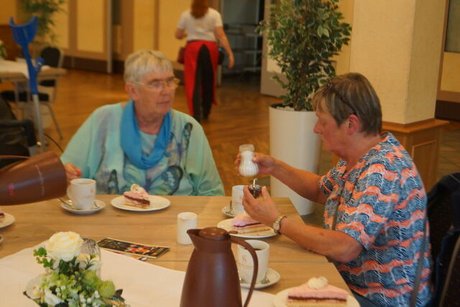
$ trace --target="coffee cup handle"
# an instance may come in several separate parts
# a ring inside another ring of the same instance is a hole
[[[249,290],[247,295],[246,300],[243,306],[246,307],[248,306],[249,302],[256,284],[257,277],[258,271],[258,260],[257,255],[253,247],[248,243],[244,240],[233,236],[231,236],[231,241],[244,247],[251,255],[253,259],[254,266],[253,267],[253,273],[251,282]]]

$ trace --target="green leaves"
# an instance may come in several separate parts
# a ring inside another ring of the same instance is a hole
[[[21,7],[25,13],[31,16],[37,16],[38,22],[37,36],[40,40],[45,41],[48,35],[51,42],[55,42],[56,37],[52,30],[55,24],[53,19],[53,15],[58,12],[62,12],[61,5],[67,1],[65,0],[21,0]]]
[[[350,25],[342,21],[343,17],[337,6],[338,0],[280,0],[279,5],[272,5],[270,12],[270,20],[262,22],[258,29],[259,33],[265,34],[269,47],[269,55],[277,62],[285,78],[274,78],[288,92],[283,97],[285,105],[293,106],[295,110],[312,110],[311,99],[313,93],[327,80],[336,74],[331,58],[339,53],[344,44],[348,44],[351,29]]]
[[[51,259],[48,252],[45,247],[40,247],[32,252],[38,263],[42,264],[46,269],[44,274],[38,279],[32,284],[33,292],[34,297],[30,297],[25,291],[25,295],[32,299],[40,306],[99,306],[103,307],[114,306],[125,306],[123,297],[121,295],[123,290],[116,290],[114,283],[109,280],[102,280],[96,271],[90,268],[93,262],[99,262],[100,258],[98,256],[83,254],[81,253],[68,261],[61,259],[57,260]]]

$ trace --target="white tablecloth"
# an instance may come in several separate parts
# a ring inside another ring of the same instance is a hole
[[[22,73],[28,80],[29,76],[28,73],[28,69],[26,61],[18,61],[0,60],[0,72],[4,72],[17,73],[17,72]],[[40,68],[44,70],[49,68],[49,66],[45,65]]]
[[[183,281],[185,272],[168,269],[155,265],[137,260],[128,256],[113,253],[102,249],[101,254],[102,261],[101,278],[112,280],[117,288],[123,289],[123,296],[131,307],[174,306],[179,306]],[[9,306],[33,307],[38,306],[22,293],[30,280],[44,271],[43,267],[37,263],[33,255],[33,248],[27,248],[15,254],[0,259],[0,307]],[[260,291],[254,291],[250,305],[254,307],[272,306],[274,296]],[[242,289],[242,296],[244,300],[248,290]]]

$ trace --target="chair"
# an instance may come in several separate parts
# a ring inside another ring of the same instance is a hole
[[[428,218],[430,226],[430,240],[432,257],[435,263],[432,277],[435,292],[433,297],[432,306],[460,306],[460,302],[458,299],[458,290],[460,287],[460,173],[453,173],[442,178],[433,188],[428,194]]]
[[[62,133],[54,112],[52,105],[55,100],[57,83],[57,79],[47,79],[39,82],[38,87],[39,92],[38,97],[41,105],[43,105],[47,107],[60,137],[62,140]],[[16,84],[16,90],[9,90],[1,92],[1,97],[6,100],[13,103],[18,103],[19,107],[24,111],[25,104],[32,101],[31,95],[27,87],[23,84]],[[44,65],[58,68],[62,67],[63,59],[63,53],[60,48],[47,46],[40,52],[40,56],[44,59]]]
[[[7,102],[0,98],[0,155],[25,156],[35,155],[37,143],[33,122],[27,119],[23,120],[17,120],[10,108]],[[24,160],[21,158],[16,159],[6,158],[0,158],[0,168],[20,160]]]

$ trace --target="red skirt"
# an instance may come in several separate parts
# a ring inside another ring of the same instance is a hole
[[[194,41],[189,41],[186,45],[185,51],[184,66],[184,74],[185,92],[188,106],[190,114],[194,115],[193,100],[195,85],[196,78],[195,78],[198,65],[198,55],[201,47],[204,45],[208,48],[211,60],[212,67],[214,72],[212,92],[212,104],[217,104],[215,97],[216,79],[216,75],[218,64],[218,58],[219,54],[218,50],[218,46],[216,42],[208,41],[203,41],[198,40]]]

